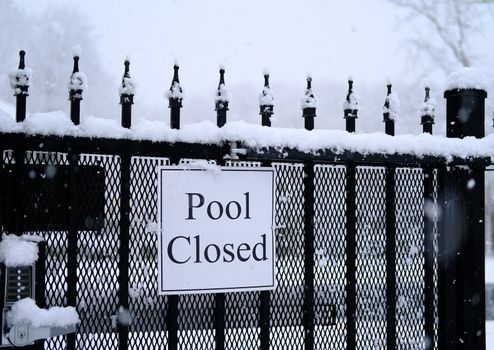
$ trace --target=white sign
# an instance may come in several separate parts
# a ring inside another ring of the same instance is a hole
[[[272,168],[246,168],[218,167],[218,171],[185,168],[174,166],[158,167],[159,188],[158,209],[158,221],[160,229],[158,250],[159,264],[159,294],[179,294],[232,292],[237,291],[267,290],[275,288],[275,250],[273,233],[274,211],[274,172]]]

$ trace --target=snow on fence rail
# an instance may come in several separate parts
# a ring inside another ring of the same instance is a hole
[[[26,99],[30,82],[31,72],[24,64],[25,53],[21,50],[19,68],[10,75],[12,87],[17,98],[16,121],[6,115],[0,115],[0,133],[20,133],[32,135],[49,135],[117,139],[142,140],[173,143],[177,142],[219,145],[228,142],[240,142],[245,146],[257,149],[273,147],[278,149],[287,148],[308,153],[315,153],[321,150],[330,150],[334,153],[355,152],[363,155],[372,154],[406,154],[421,157],[430,156],[443,157],[448,161],[456,158],[489,158],[494,162],[494,136],[490,135],[484,138],[466,137],[462,139],[454,139],[431,135],[435,116],[435,101],[429,97],[430,88],[426,86],[424,103],[418,108],[424,133],[420,135],[409,134],[394,136],[394,130],[399,102],[392,90],[392,85],[388,83],[388,90],[383,109],[383,118],[386,133],[355,134],[355,123],[358,116],[358,98],[353,88],[353,81],[350,77],[348,93],[343,105],[346,131],[334,130],[313,130],[317,107],[311,85],[312,77],[307,77],[307,86],[303,102],[309,97],[312,102],[301,104],[306,129],[271,128],[271,117],[274,112],[274,96],[269,85],[269,73],[264,71],[264,86],[259,98],[260,112],[262,119],[262,126],[250,124],[242,121],[225,123],[229,100],[223,97],[228,95],[224,77],[225,69],[220,67],[220,79],[215,107],[218,116],[216,125],[210,121],[180,126],[180,108],[182,108],[183,96],[178,74],[179,66],[175,64],[171,87],[166,96],[169,100],[170,114],[170,123],[139,119],[132,125],[131,107],[134,102],[135,85],[130,76],[129,70],[130,62],[125,59],[125,70],[119,91],[122,108],[122,116],[121,123],[114,119],[90,117],[80,118],[80,103],[86,83],[86,79],[78,85],[73,82],[80,76],[86,76],[79,71],[79,53],[74,53],[74,67],[69,82],[70,117],[63,112],[35,113],[26,117]],[[467,68],[451,75],[448,84],[449,91],[464,89],[480,92],[486,88],[481,74],[472,68]]]

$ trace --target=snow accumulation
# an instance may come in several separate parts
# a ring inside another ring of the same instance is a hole
[[[225,84],[221,84],[220,83],[219,88],[215,97],[215,102],[220,102],[224,103],[225,102],[229,102],[231,97],[229,92],[225,86]]]
[[[388,154],[410,154],[418,156],[443,156],[450,160],[452,156],[464,157],[491,157],[494,153],[494,135],[489,135],[482,139],[473,138],[455,139],[426,134],[389,136],[382,133],[354,134],[339,130],[312,130],[281,128],[269,128],[240,121],[230,122],[220,129],[210,121],[185,125],[179,130],[171,129],[167,122],[137,119],[130,129],[123,128],[117,120],[92,117],[83,118],[79,126],[73,125],[68,116],[62,112],[30,114],[24,122],[16,123],[12,117],[0,114],[0,132],[6,132],[49,135],[109,138],[171,142],[179,142],[209,144],[221,144],[226,141],[238,141],[249,147],[260,149],[264,147],[290,148],[309,153],[316,153],[320,150],[329,149],[336,153],[351,151],[363,154],[379,153]]]
[[[120,84],[118,89],[119,95],[135,95],[136,85],[136,84],[134,80],[130,78],[124,77],[123,80],[122,84]]]
[[[393,120],[396,120],[398,116],[398,112],[400,105],[400,103],[397,94],[393,93],[392,93],[388,95],[387,94],[386,101],[389,102],[389,107],[384,106],[383,109],[383,113],[389,113],[389,118]]]
[[[173,83],[172,87],[168,90],[166,94],[166,98],[171,99],[183,99],[184,96],[183,91],[180,84],[177,82],[173,82]]]
[[[8,235],[4,234],[0,243],[0,261],[4,263],[7,266],[28,266],[33,264],[38,258],[38,245],[37,243],[42,239],[37,236],[22,235],[24,236]]]
[[[9,74],[9,80],[11,88],[13,89],[16,95],[20,93],[21,93],[21,91],[19,87],[29,87],[32,75],[32,70],[27,67],[23,69],[18,69],[10,73]]]
[[[59,307],[55,306],[48,309],[42,309],[38,307],[33,299],[29,298],[24,298],[13,304],[11,310],[8,314],[8,322],[10,325],[19,324],[35,327],[68,327],[78,324],[80,321],[78,314],[74,307]]]
[[[437,104],[436,99],[432,98],[429,98],[428,100],[422,103],[419,109],[418,114],[419,117],[425,116],[429,116],[433,118],[434,119],[436,114],[436,110]]]
[[[264,87],[260,95],[259,96],[259,105],[262,106],[273,106],[274,104],[274,92],[268,87]]]
[[[487,91],[489,86],[486,76],[486,72],[482,69],[470,67],[463,67],[463,68],[450,74],[447,81],[447,85],[446,90],[469,89],[477,89]]]
[[[343,103],[343,110],[357,110],[359,109],[358,98],[358,94],[354,91],[352,91],[349,95],[349,101],[345,99],[345,100]]]
[[[87,89],[87,79],[86,75],[82,72],[76,72],[71,75],[68,85],[68,87],[69,91],[73,90],[74,91],[79,90],[83,90]]]
[[[301,100],[301,109],[310,108],[317,108],[317,100],[313,93],[311,88],[307,89],[305,89],[304,97]]]

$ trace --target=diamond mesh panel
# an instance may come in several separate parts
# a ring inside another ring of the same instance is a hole
[[[46,260],[45,291],[45,299],[47,307],[54,306],[62,306],[66,305],[66,296],[67,286],[66,282],[67,270],[67,258],[66,254],[67,246],[67,232],[56,229],[52,223],[52,219],[58,216],[56,212],[45,210],[45,216],[35,216],[25,215],[25,224],[32,227],[43,226],[46,230],[25,232],[27,234],[33,234],[41,236],[45,238],[47,249]],[[27,193],[33,193],[35,190],[41,192],[46,197],[41,200],[52,203],[60,201],[61,192],[49,191],[49,186],[58,181],[55,176],[59,169],[58,165],[67,165],[67,160],[65,154],[51,152],[31,152],[27,151],[25,157],[25,165],[42,165],[42,167],[29,171],[28,176],[25,178],[24,187]],[[65,346],[65,336],[58,336],[60,337],[51,338],[45,342],[45,349],[63,349]],[[46,181],[39,182],[37,181],[41,176],[45,176]]]
[[[357,271],[357,343],[359,349],[384,349],[386,345],[386,267],[385,244],[386,240],[385,227],[385,168],[357,167],[356,176],[357,186],[356,190],[357,220],[357,260],[356,265]]]
[[[345,314],[346,310],[345,247],[345,226],[346,222],[345,215],[345,201],[346,197],[345,188],[345,167],[335,166],[317,165],[315,169],[315,305],[315,349],[346,349],[346,321]],[[327,306],[333,304],[336,308],[336,325],[330,325],[330,316]]]
[[[434,264],[433,268],[434,274],[434,330],[433,349],[436,350],[438,349],[438,321],[439,317],[438,310],[438,253],[439,255],[438,246],[438,221],[441,214],[439,211],[438,198],[439,193],[438,190],[438,173],[436,169],[434,172],[433,187],[434,209],[434,224],[433,228],[434,244],[434,258],[433,260]]]
[[[272,349],[303,348],[304,340],[303,313],[304,295],[304,197],[303,193],[304,187],[303,181],[304,173],[302,164],[273,164],[276,169],[276,216],[275,220],[277,269],[277,288],[271,294],[270,344]]]
[[[396,283],[396,292],[397,300],[396,309],[397,341],[397,349],[423,349],[423,341],[425,333],[424,326],[424,280],[425,276],[424,265],[424,203],[423,190],[424,177],[422,169],[396,169]]]
[[[132,321],[129,331],[129,349],[162,349],[166,347],[168,337],[166,325],[167,305],[168,296],[158,296],[157,291],[158,270],[157,261],[157,235],[159,234],[157,224],[157,205],[158,189],[156,167],[170,164],[166,158],[133,157],[131,161],[130,205],[131,209],[130,239],[129,296],[129,309],[132,316]]]
[[[233,350],[241,348],[246,350],[253,349],[258,349],[260,345],[259,311],[260,305],[260,292],[241,292],[239,293],[227,293],[225,304],[225,348]],[[235,167],[257,167],[261,166],[261,162],[227,161],[225,165]]]
[[[79,166],[89,165],[102,167],[105,177],[105,192],[104,221],[102,227],[93,231],[79,231],[78,240],[78,271],[77,296],[78,310],[82,323],[78,326],[77,349],[116,349],[118,345],[118,334],[116,330],[116,314],[118,310],[118,261],[120,206],[120,187],[121,177],[119,157],[103,155],[80,155]],[[93,179],[89,177],[83,177],[79,185],[78,191],[84,191],[93,186]],[[78,216],[83,217],[90,211],[90,203],[79,208]]]

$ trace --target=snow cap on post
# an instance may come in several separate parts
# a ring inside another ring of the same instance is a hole
[[[30,85],[30,81],[31,79],[32,73],[31,69],[25,67],[25,51],[20,49],[19,54],[19,62],[18,69],[14,71],[9,74],[10,85],[14,92],[14,96],[23,95],[28,96],[28,89]]]
[[[435,99],[430,97],[430,87],[426,85],[425,90],[425,96],[424,101],[421,105],[419,111],[419,115],[421,119],[421,123],[423,126],[423,132],[426,133],[432,134],[432,124],[434,124],[435,115],[435,111],[437,103],[436,103]]]
[[[448,81],[447,90],[443,93],[446,100],[446,110],[447,124],[446,137],[461,138],[467,136],[473,136],[479,138],[485,137],[484,123],[485,113],[485,100],[487,97],[487,88],[488,84],[485,77],[487,75],[482,70],[470,67],[465,67],[453,73],[448,77]]]
[[[270,87],[269,80],[270,75],[268,71],[264,69],[264,86],[262,91],[259,96],[260,114],[262,117],[262,125],[271,127],[271,121],[270,119],[273,113],[274,107],[274,94]]]
[[[229,109],[229,104],[230,96],[228,91],[225,86],[225,69],[221,64],[220,66],[219,73],[220,77],[216,95],[215,100],[215,110],[217,113],[217,126],[221,128],[226,124],[227,112]]]
[[[312,89],[312,77],[308,74],[306,79],[307,83],[304,96],[301,101],[301,106],[303,113],[302,117],[304,118],[305,130],[314,130],[314,119],[316,116],[317,100],[314,95]]]

